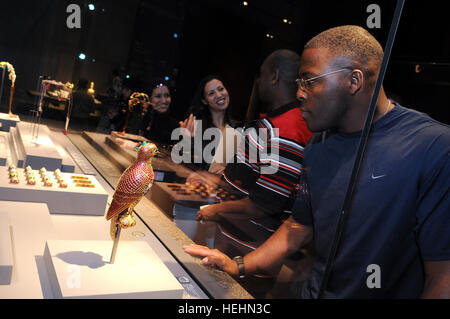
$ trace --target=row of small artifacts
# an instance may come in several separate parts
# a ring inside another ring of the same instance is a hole
[[[76,187],[89,187],[93,188],[94,186],[87,176],[72,175],[71,177]],[[42,167],[39,171],[40,176],[44,186],[50,187],[53,186],[53,182],[46,168]],[[36,185],[36,178],[32,169],[28,164],[24,171],[26,180],[28,185]],[[19,184],[19,176],[15,165],[8,166],[10,183]],[[60,188],[67,188],[68,186],[67,181],[62,177],[60,169],[56,169],[53,174],[58,183]]]

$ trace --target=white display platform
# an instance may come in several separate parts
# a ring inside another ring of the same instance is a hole
[[[120,241],[114,265],[109,263],[113,241],[102,241],[50,240],[45,245],[44,258],[54,298],[152,298],[163,299],[182,298],[184,289],[149,245],[143,241]]]
[[[11,127],[9,133],[8,139],[12,162],[14,164],[18,167],[24,167],[25,159],[23,144],[20,142],[16,132],[16,128],[15,127]]]
[[[59,169],[63,172],[71,173],[75,172],[75,163],[74,161],[63,147],[59,146],[60,145],[55,145],[56,150],[57,150],[61,157],[62,161],[61,168]]]
[[[8,132],[10,128],[11,127],[15,127],[18,122],[20,122],[20,119],[18,115],[17,115],[14,117],[10,117],[8,113],[0,113],[0,130]]]
[[[10,224],[8,214],[0,214],[0,285],[8,285],[11,283],[11,279],[14,266],[13,257],[12,244],[11,239]]]
[[[62,165],[62,160],[60,155],[56,149],[54,144],[50,137],[50,132],[47,126],[40,124],[41,125],[21,122],[16,124],[16,131],[19,138],[19,143],[22,143],[25,154],[25,167],[29,165],[32,167],[41,167],[45,166],[48,170],[52,170],[61,169]]]
[[[50,239],[55,239],[57,235],[48,210],[46,205],[42,203],[21,203],[18,210],[18,202],[10,202],[0,201],[0,216],[8,216],[10,225],[12,249],[14,267],[10,284],[6,285],[0,285],[0,299],[15,299],[42,298],[45,294],[45,289],[41,282],[40,277],[46,278],[46,269],[37,267],[37,257],[42,255],[42,251],[45,246],[46,241]],[[46,295],[51,296],[51,292]]]
[[[7,167],[0,167],[0,200],[11,201],[46,203],[51,214],[64,214],[85,215],[104,216],[108,198],[108,194],[94,176],[88,175],[65,173],[60,174],[68,184],[68,188],[60,188],[52,170],[47,172],[53,183],[53,186],[44,186],[38,170],[33,170],[36,181],[36,185],[28,185],[22,168],[17,168],[17,172],[19,176],[19,184],[10,183]],[[70,176],[79,175],[88,177],[91,182],[94,186],[93,188],[85,187],[77,187]]]
[[[5,166],[7,163],[7,158],[9,151],[9,150],[8,143],[9,145],[8,138],[8,134],[4,132],[0,132],[0,166]]]

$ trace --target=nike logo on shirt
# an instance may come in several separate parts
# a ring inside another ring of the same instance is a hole
[[[385,177],[386,176],[388,175],[385,175],[375,176],[374,177],[373,172],[371,178],[374,180]]]

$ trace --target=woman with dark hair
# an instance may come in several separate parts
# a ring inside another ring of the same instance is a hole
[[[144,123],[144,136],[150,140],[153,141],[165,144],[171,144],[171,137],[172,131],[178,127],[178,121],[169,115],[169,110],[171,102],[171,97],[168,84],[161,80],[157,80],[153,82],[149,96],[150,103],[150,107],[145,115],[143,123]]]
[[[190,140],[191,154],[191,160],[197,167],[203,170],[208,170],[210,173],[221,174],[225,168],[228,161],[233,158],[237,148],[237,137],[232,122],[230,114],[231,109],[229,92],[220,76],[210,75],[204,78],[200,81],[194,94],[190,109],[188,118],[184,121],[179,123],[181,128],[186,128],[185,133]],[[184,233],[197,243],[204,244],[213,249],[215,229],[215,225],[211,223],[205,224],[199,224],[196,220],[196,215],[200,207],[195,204],[189,206],[176,202],[173,209],[174,222]],[[187,177],[187,183],[192,183],[196,181],[204,181],[202,177],[195,172]],[[201,141],[201,148],[195,152],[195,140]]]
[[[209,75],[202,79],[199,83],[195,92],[189,111],[190,114],[185,121],[179,122],[180,126],[187,129],[187,134],[194,138],[197,134],[201,136],[202,144],[202,154],[194,154],[194,158],[200,156],[202,159],[201,164],[197,163],[201,169],[216,173],[221,173],[226,165],[227,160],[231,159],[235,152],[235,138],[231,116],[230,97],[229,92],[221,78],[215,75]],[[212,143],[216,146],[211,148],[210,156],[205,156],[204,151],[208,143]],[[208,140],[212,137],[211,135],[221,136],[220,140]],[[215,133],[210,130],[208,134],[204,132],[211,128],[219,130]]]

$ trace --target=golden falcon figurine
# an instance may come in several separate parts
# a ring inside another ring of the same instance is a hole
[[[111,236],[114,241],[113,253],[110,259],[113,264],[121,229],[126,228],[133,227],[136,223],[132,215],[133,210],[135,206],[147,192],[151,186],[154,180],[154,173],[151,164],[152,158],[159,152],[155,144],[147,142],[142,142],[135,148],[138,152],[136,161],[127,168],[121,176],[115,191],[113,195],[113,199],[106,215],[106,219],[111,221]]]

